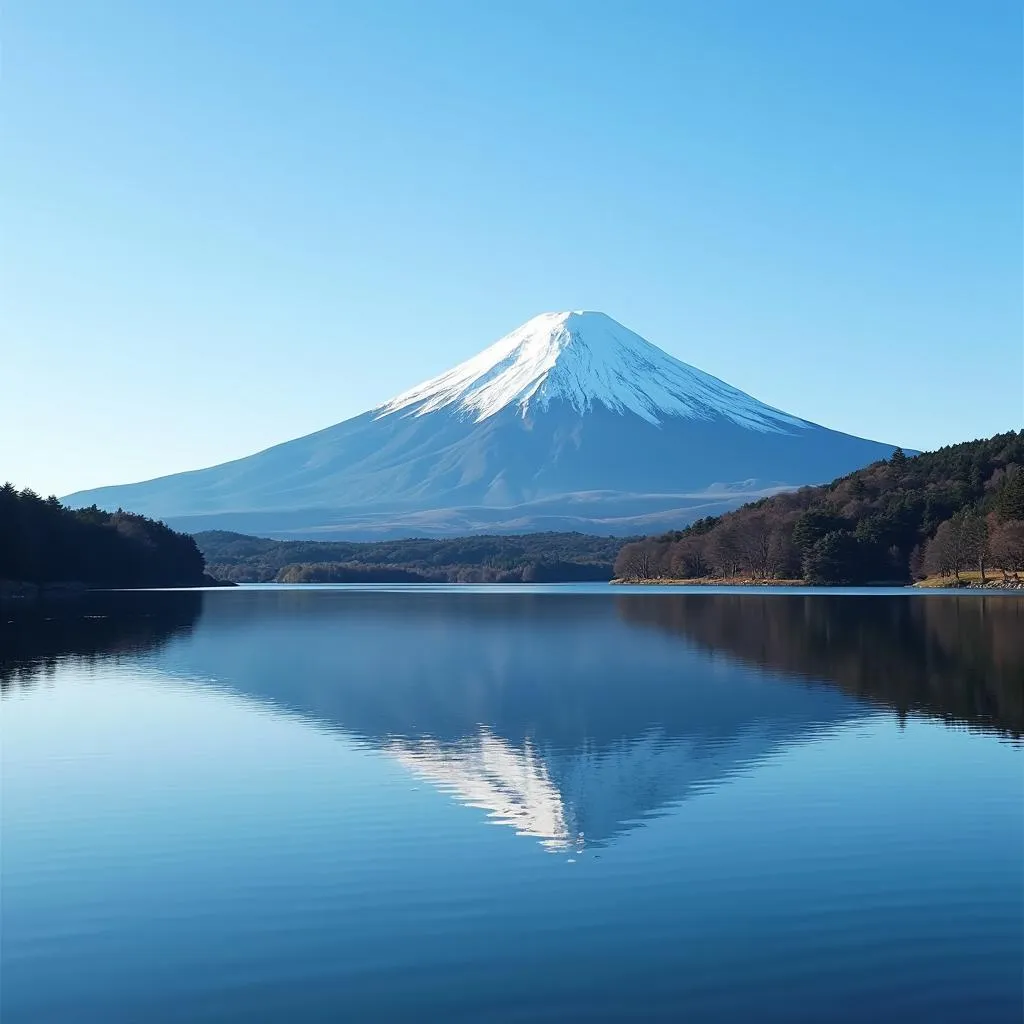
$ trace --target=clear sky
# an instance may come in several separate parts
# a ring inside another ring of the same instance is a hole
[[[235,458],[350,417],[470,355],[540,311],[600,309],[670,352],[785,410],[845,431],[923,449],[1024,424],[1024,341],[1022,337],[1022,6],[999,0],[680,0],[603,3],[598,0],[380,0],[376,2],[8,0],[1,13],[0,476],[47,493],[140,479]]]

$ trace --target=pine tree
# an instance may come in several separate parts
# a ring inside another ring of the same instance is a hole
[[[910,554],[909,559],[909,573],[912,581],[916,581],[922,579],[926,576],[926,571],[924,567],[924,554],[920,545],[915,545]]]
[[[996,495],[995,510],[1001,521],[1018,520],[1024,520],[1024,471],[1019,465],[1010,464],[1007,468]]]

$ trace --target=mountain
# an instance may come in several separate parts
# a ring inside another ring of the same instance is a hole
[[[189,531],[220,529],[272,536],[369,538],[560,530],[623,534],[644,532],[726,510],[755,497],[798,485],[824,481],[889,455],[893,447],[833,431],[778,410],[669,355],[601,312],[564,312],[539,315],[471,359],[369,411],[324,430],[212,468],[69,495],[67,502],[145,512]]]

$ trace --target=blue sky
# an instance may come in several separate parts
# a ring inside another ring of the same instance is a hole
[[[300,3],[11,0],[3,10],[0,315],[4,421],[0,476],[48,493],[150,477],[225,461],[347,418],[468,356],[542,310],[599,308],[672,353],[789,412],[851,432],[922,449],[1023,425],[1021,9],[1016,2],[719,0],[626,3],[453,0]]]

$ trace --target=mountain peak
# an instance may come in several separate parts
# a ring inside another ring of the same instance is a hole
[[[594,324],[601,322],[610,323],[621,328],[623,326],[603,312],[587,310],[575,310],[571,311],[549,312],[537,315],[523,325],[523,328],[543,322],[550,324],[563,324],[570,323],[580,326],[587,322]]]
[[[512,406],[522,415],[547,408],[552,401],[564,401],[580,414],[591,411],[596,403],[620,414],[632,414],[656,425],[668,416],[701,419],[725,418],[757,431],[788,432],[806,423],[770,407],[723,382],[669,355],[603,312],[580,310],[540,313],[469,360],[401,394],[377,409],[378,417],[399,413],[418,416],[448,408],[480,422]]]

